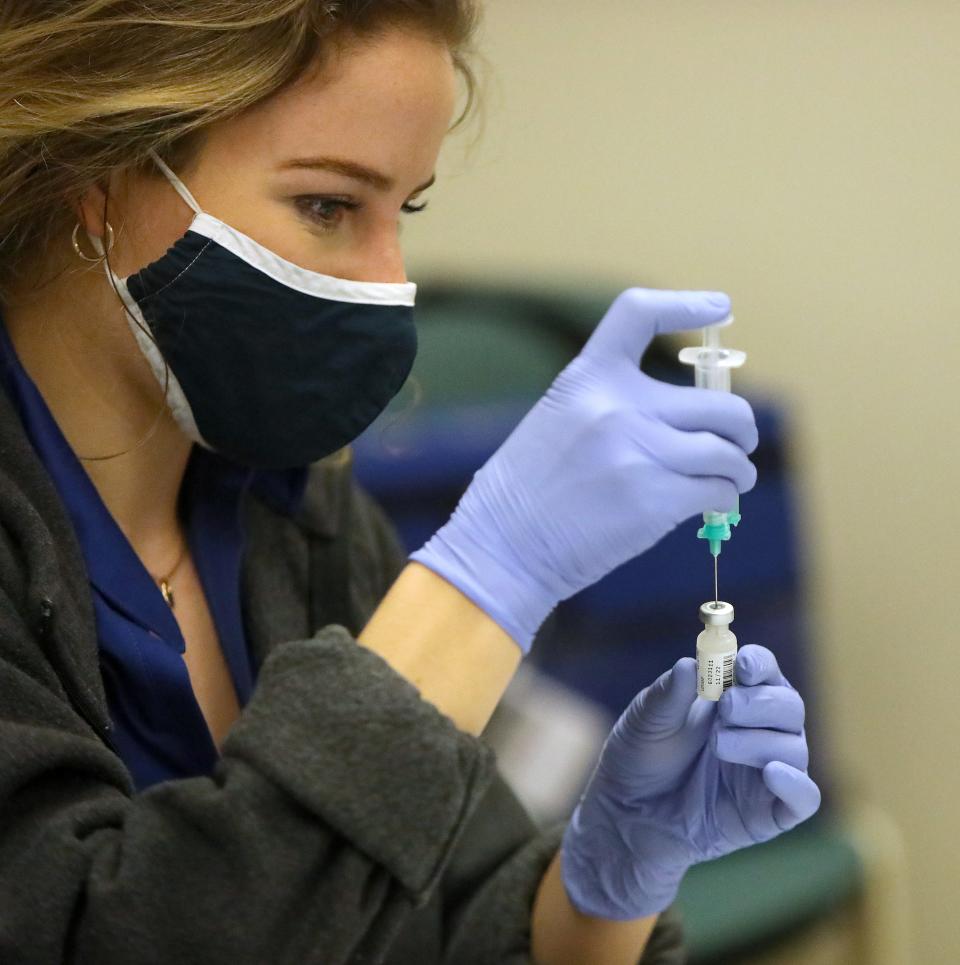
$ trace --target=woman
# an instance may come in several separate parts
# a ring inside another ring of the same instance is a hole
[[[0,958],[4,963],[279,962],[676,962],[683,952],[669,906],[689,865],[773,836],[815,812],[820,794],[808,777],[802,702],[763,647],[740,651],[737,686],[717,706],[696,700],[693,662],[685,659],[641,694],[618,723],[568,829],[540,836],[500,780],[479,735],[538,627],[555,604],[649,547],[680,521],[753,486],[754,417],[742,399],[655,383],[636,364],[653,333],[720,322],[730,309],[725,295],[631,291],[618,299],[585,349],[474,481],[450,522],[406,563],[386,525],[336,455],[386,406],[411,368],[416,340],[398,236],[399,216],[419,210],[454,110],[475,13],[468,0],[4,0],[0,6],[0,349],[0,521]]]

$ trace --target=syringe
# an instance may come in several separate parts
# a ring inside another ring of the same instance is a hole
[[[704,329],[703,346],[684,348],[679,354],[680,362],[694,366],[696,387],[731,392],[731,372],[745,364],[747,356],[743,351],[722,347],[720,339],[720,330],[732,324],[735,318],[731,315],[726,320]],[[708,510],[703,513],[704,526],[698,531],[698,537],[709,542],[710,551],[714,559],[714,600],[719,603],[718,576],[718,561],[723,542],[731,540],[732,530],[741,520],[738,498],[736,505],[730,510]]]

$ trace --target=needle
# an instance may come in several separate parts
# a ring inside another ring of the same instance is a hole
[[[718,607],[719,602],[718,583],[718,556],[714,556],[714,562],[715,590],[715,607],[719,608]]]

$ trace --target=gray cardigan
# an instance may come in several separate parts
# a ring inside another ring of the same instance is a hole
[[[324,462],[314,467],[302,511],[292,519],[250,496],[243,507],[248,536],[243,575],[244,616],[251,647],[261,668],[255,693],[225,742],[212,776],[167,782],[138,794],[109,743],[110,722],[98,663],[98,646],[85,566],[73,528],[8,399],[0,391],[0,964],[191,965],[333,965],[355,963],[488,965],[529,963],[529,910],[538,882],[558,844],[559,830],[539,834],[496,771],[492,753],[485,742],[460,731],[385,663],[353,640],[404,562],[384,516],[351,481],[349,471]],[[664,915],[643,960],[644,965],[677,965],[685,960],[677,921]]]

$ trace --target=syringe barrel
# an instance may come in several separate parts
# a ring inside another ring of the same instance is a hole
[[[695,387],[727,392],[732,392],[731,368],[715,366],[696,364],[695,369]]]
[[[746,353],[721,346],[721,331],[734,321],[732,316],[724,322],[703,330],[703,342],[701,346],[683,348],[679,355],[680,361],[694,368],[696,387],[730,393],[732,389],[732,371],[742,366],[746,360]],[[722,517],[722,521],[734,525],[739,522],[739,498],[736,506],[723,510],[710,511],[704,514],[705,530],[700,531],[702,538],[710,538],[709,526],[720,521],[711,517]],[[721,544],[720,538],[711,540],[711,550],[716,556]]]

